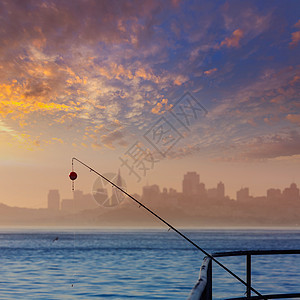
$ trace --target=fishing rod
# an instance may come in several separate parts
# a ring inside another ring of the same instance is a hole
[[[247,283],[237,275],[216,259],[215,257],[199,246],[189,238],[169,223],[142,203],[135,198],[120,187],[107,178],[97,171],[78,159],[74,157],[72,159],[72,172],[68,175],[72,181],[72,188],[74,191],[74,181],[77,177],[77,175],[74,171],[74,161],[78,162],[87,168],[92,172],[96,174],[106,181],[119,190],[134,201],[141,207],[143,207],[147,211],[158,219],[183,238],[208,257],[222,268],[247,287]],[[269,300],[266,298],[255,289],[251,285],[249,289],[263,299]]]

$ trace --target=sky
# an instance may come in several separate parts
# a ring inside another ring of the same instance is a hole
[[[1,167],[0,202],[8,205],[27,207],[46,207],[48,189],[59,189],[62,198],[72,198],[71,183],[67,175],[71,170],[71,158],[76,157],[103,174],[120,171],[127,184],[127,192],[141,194],[143,185],[157,183],[160,187],[175,188],[180,192],[183,175],[188,171],[197,171],[207,188],[215,187],[219,181],[223,181],[228,195],[234,199],[236,191],[242,187],[249,187],[251,196],[263,195],[269,187],[283,188],[294,182],[300,186],[300,116],[299,83],[300,8],[298,1],[181,1],[177,0],[155,1],[100,1],[92,0],[58,1],[1,0],[0,5],[0,163]],[[74,186],[89,194],[97,177],[75,161],[74,167],[79,176]]]

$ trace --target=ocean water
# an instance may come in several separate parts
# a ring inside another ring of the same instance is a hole
[[[0,233],[0,299],[186,299],[197,280],[199,271],[204,255],[172,231],[162,230],[121,230],[81,229],[15,229],[1,228]],[[300,249],[300,230],[227,230],[183,230],[184,233],[201,247],[210,253],[214,252],[240,250]],[[300,293],[300,255],[273,255],[271,256],[253,257],[252,264],[253,287],[262,293]],[[213,299],[244,296],[245,287],[217,265],[213,265]],[[224,264],[242,278],[245,279],[245,258],[241,257],[219,259]]]

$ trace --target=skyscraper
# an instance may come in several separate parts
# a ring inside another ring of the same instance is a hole
[[[298,189],[296,184],[294,183],[292,183],[289,188],[285,188],[283,191],[282,195],[284,200],[287,201],[298,201],[300,199],[299,194],[299,189]]]
[[[60,205],[60,198],[59,191],[57,190],[49,190],[48,195],[48,209],[51,210],[55,211],[59,211]]]
[[[200,183],[200,179],[199,174],[198,174],[195,172],[188,172],[188,173],[184,175],[184,177],[182,185],[182,190],[184,195],[195,195],[199,194],[199,189],[200,189],[199,185]]]
[[[217,198],[220,199],[224,199],[225,197],[225,187],[223,183],[224,182],[219,182],[217,186]]]

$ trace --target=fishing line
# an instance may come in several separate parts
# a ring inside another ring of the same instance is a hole
[[[93,172],[112,185],[118,189],[134,201],[140,206],[138,207],[142,207],[147,211],[158,219],[183,238],[208,257],[222,268],[231,275],[247,287],[248,286],[246,282],[233,272],[220,262],[214,257],[205,250],[203,249],[181,232],[165,220],[142,203],[136,199],[120,187],[118,186],[110,180],[89,166],[78,159],[74,157],[72,159],[72,171],[69,176],[73,183],[77,176],[77,175],[73,170],[73,161],[75,160],[90,170],[90,172]],[[251,286],[250,285],[250,290],[252,291],[263,299],[268,300],[267,298],[266,298],[255,289]],[[75,173],[75,175],[73,174],[75,178],[75,179],[72,179],[71,174]]]

